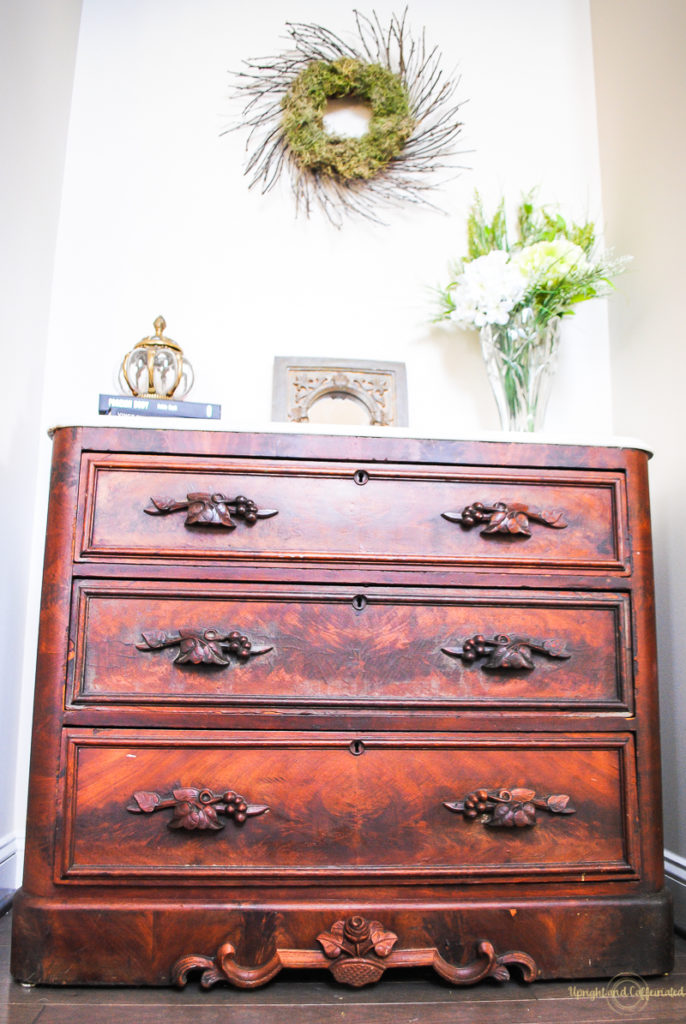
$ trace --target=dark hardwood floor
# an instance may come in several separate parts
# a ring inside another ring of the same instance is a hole
[[[489,981],[473,988],[454,989],[428,971],[388,972],[381,983],[364,989],[343,988],[318,972],[286,972],[265,987],[248,993],[222,986],[203,993],[193,982],[185,990],[121,988],[25,988],[11,979],[9,972],[11,913],[0,918],[0,1024],[173,1024],[190,1021],[194,1024],[281,1024],[291,1016],[294,1024],[465,1024],[633,1024],[639,1022],[686,1023],[686,940],[677,935],[675,971],[668,977],[645,979],[646,990],[636,995],[618,993],[616,1006],[606,981],[521,983],[513,980],[506,984]]]

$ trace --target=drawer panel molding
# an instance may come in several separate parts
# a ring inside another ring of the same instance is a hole
[[[632,606],[628,593],[459,588],[440,592],[426,588],[365,588],[364,593],[345,585],[82,580],[74,584],[71,631],[74,654],[66,696],[70,708],[110,709],[113,705],[172,707],[193,705],[329,707],[338,704],[383,707],[426,707],[591,709],[627,713],[632,708]]]
[[[350,734],[213,733],[181,738],[172,731],[107,734],[106,730],[73,730],[66,749],[65,806],[61,879],[65,881],[91,878],[100,884],[124,878],[147,877],[174,885],[182,878],[198,880],[256,878],[316,884],[332,879],[391,878],[478,882],[512,879],[534,870],[540,879],[635,877],[637,862],[633,745],[630,735],[544,735],[518,740],[507,734],[413,737],[394,734],[361,734],[361,757],[350,746]],[[195,814],[227,804],[250,806],[248,797],[259,800],[251,827],[215,833],[219,842],[202,841],[207,828],[187,829]],[[502,828],[475,828],[469,812],[480,805]],[[155,819],[160,808],[176,816],[181,826],[161,831]],[[544,814],[546,826],[519,827],[521,815]],[[226,791],[226,779],[238,782],[246,798],[234,800]],[[484,779],[510,782],[508,789],[483,786]],[[487,793],[471,807],[472,795]],[[450,806],[460,792],[467,796]],[[577,806],[565,793],[580,798]]]
[[[510,979],[509,967],[518,966],[524,981],[531,982],[538,976],[539,971],[532,957],[522,951],[509,951],[498,956],[492,943],[484,940],[475,943],[474,959],[460,966],[449,963],[436,948],[395,949],[399,936],[385,928],[379,921],[369,921],[359,913],[334,923],[330,930],[315,936],[322,950],[302,949],[278,949],[268,961],[256,967],[237,962],[235,946],[228,939],[219,948],[215,957],[192,954],[181,958],[173,965],[171,973],[173,983],[181,989],[185,986],[191,973],[201,970],[200,987],[207,989],[218,983],[228,983],[240,988],[254,988],[266,984],[284,968],[310,969],[327,968],[337,982],[359,988],[377,982],[389,967],[430,966],[446,981],[457,986],[472,985],[490,977],[502,982]]]
[[[365,465],[305,460],[200,459],[83,454],[80,486],[83,496],[76,560],[117,561],[142,558],[157,562],[236,561],[246,564],[283,563],[339,565],[380,568],[413,566],[519,570],[544,568],[556,571],[632,573],[627,533],[625,478],[617,472],[456,466]],[[479,522],[482,531],[468,529]]]

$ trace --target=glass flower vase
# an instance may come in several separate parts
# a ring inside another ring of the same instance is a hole
[[[507,431],[530,432],[540,430],[543,424],[549,396],[557,364],[560,333],[560,317],[554,317],[543,326],[537,323],[532,310],[527,308],[509,318],[505,325],[488,324],[480,329],[481,348],[490,384],[497,404],[502,428]]]

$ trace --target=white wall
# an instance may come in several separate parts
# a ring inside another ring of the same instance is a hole
[[[35,583],[41,554],[33,539],[44,534],[44,518],[36,512],[35,497],[41,397],[45,359],[53,263],[81,0],[18,0],[0,5],[0,135],[3,151],[0,166],[0,332],[3,348],[2,432],[0,436],[0,470],[4,494],[0,510],[0,562],[3,571],[0,592],[0,648],[3,652],[3,671],[0,695],[2,801],[0,805],[0,888],[15,888],[23,835],[23,794],[26,768],[25,729],[20,727],[20,700],[24,692],[24,714],[28,714],[31,702],[35,639]],[[20,735],[24,737],[20,758],[20,800],[16,806],[14,786]]]
[[[197,383],[191,398],[222,403],[227,428],[270,419],[273,355],[343,356],[402,360],[407,362],[411,427],[451,433],[499,428],[474,336],[431,328],[432,288],[447,277],[449,260],[465,252],[464,215],[476,185],[492,200],[503,190],[511,200],[538,183],[547,199],[562,198],[571,215],[601,212],[588,3],[577,0],[480,0],[415,0],[409,13],[417,35],[425,25],[430,43],[440,43],[447,72],[457,67],[462,76],[465,163],[471,166],[438,197],[449,215],[414,209],[390,210],[387,228],[353,221],[337,232],[321,216],[296,220],[288,186],[266,197],[248,190],[244,175],[246,133],[219,134],[239,111],[229,100],[229,70],[239,70],[244,59],[283,51],[286,21],[321,21],[343,35],[355,29],[349,1],[264,0],[257,6],[224,0],[85,0],[74,95],[48,357],[52,386],[44,407],[44,422],[92,419],[99,390],[107,391],[122,354],[147,332],[160,311],[197,368]],[[577,429],[579,402],[589,402],[584,426],[605,431],[610,427],[608,342],[605,305],[587,306],[571,324],[549,425]],[[374,6],[384,21],[398,5],[384,0]]]
[[[426,25],[428,41],[442,46],[444,68],[460,71],[466,170],[436,197],[447,214],[417,208],[390,210],[388,227],[353,220],[338,232],[320,217],[296,220],[288,186],[265,197],[248,191],[244,176],[245,134],[219,135],[237,112],[228,99],[228,71],[240,69],[242,60],[284,50],[284,21],[320,21],[343,35],[353,29],[349,0],[242,3],[225,0],[84,0],[76,67],[45,358],[45,391],[28,415],[33,428],[40,419],[38,509],[44,509],[50,448],[44,430],[49,424],[97,422],[97,393],[111,390],[119,360],[163,312],[171,336],[181,343],[197,368],[197,385],[189,397],[223,404],[223,429],[264,424],[270,416],[272,359],[279,354],[397,359],[407,363],[411,429],[460,436],[499,428],[475,336],[430,326],[433,287],[446,279],[448,262],[465,251],[465,215],[475,186],[494,204],[502,191],[512,206],[523,192],[538,184],[544,200],[561,200],[568,216],[602,218],[589,0],[451,0],[414,0],[409,14],[416,34]],[[610,433],[611,415],[607,305],[587,303],[568,324],[547,427],[567,434]],[[33,544],[20,502],[12,526],[24,546],[15,557],[21,584],[5,600],[28,612],[18,776],[17,831],[22,827],[41,549],[41,523]],[[50,285],[37,281],[31,287],[45,316]],[[30,511],[36,498],[18,468],[18,490]],[[373,4],[383,21],[398,7],[388,0]],[[50,259],[50,240],[44,239],[40,254]],[[27,137],[33,122],[27,113],[22,122]],[[13,336],[22,346],[28,335],[15,329]],[[58,188],[59,166],[51,179]]]
[[[683,115],[686,98],[686,6],[682,0],[659,0],[649,6],[640,0],[591,0],[604,202],[608,241],[635,257],[627,289],[610,305],[615,427],[620,432],[638,433],[649,440],[655,451],[651,472],[662,721],[665,837],[668,875],[675,898],[677,923],[686,930],[686,721],[686,704],[683,683],[686,660],[686,540],[682,514],[686,503],[686,475],[684,471],[684,386],[686,363],[683,308],[686,207],[684,200],[684,168],[686,164],[686,120]]]

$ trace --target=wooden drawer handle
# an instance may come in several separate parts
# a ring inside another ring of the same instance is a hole
[[[219,526],[234,530],[237,525],[232,516],[251,526],[259,519],[270,518],[278,514],[278,510],[270,509],[259,509],[251,499],[241,496],[230,498],[220,493],[189,493],[185,500],[178,500],[168,497],[150,497],[151,504],[143,510],[149,515],[163,515],[179,511],[186,510],[185,526]]]
[[[334,923],[330,930],[315,937],[322,950],[277,948],[270,960],[254,966],[237,962],[235,958],[236,949],[228,939],[219,947],[215,957],[193,954],[182,957],[172,967],[172,978],[177,987],[185,987],[190,972],[201,971],[200,987],[207,989],[217,983],[229,983],[241,988],[255,988],[268,982],[284,968],[328,969],[337,982],[357,987],[377,982],[388,967],[430,966],[448,982],[456,986],[472,985],[490,976],[502,982],[510,978],[509,967],[515,965],[521,970],[524,981],[532,982],[538,974],[538,968],[532,957],[521,951],[511,951],[498,955],[491,942],[483,940],[475,943],[475,958],[466,964],[453,965],[443,958],[436,947],[397,949],[398,936],[378,921],[370,921],[361,915],[355,915]]]
[[[466,663],[471,663],[480,658],[487,659],[481,664],[482,669],[529,670],[534,668],[533,652],[546,655],[551,658],[566,659],[572,657],[567,649],[565,641],[549,639],[540,640],[516,635],[497,635],[491,638],[478,634],[464,640],[461,646],[441,648],[442,652],[453,657],[459,657]]]
[[[174,664],[207,664],[225,666],[231,664],[231,658],[245,661],[273,650],[271,646],[255,647],[247,636],[235,630],[228,633],[212,627],[204,629],[181,629],[175,632],[153,631],[142,633],[143,642],[136,645],[138,650],[145,651],[177,646],[180,650],[174,660]]]
[[[554,814],[576,814],[576,809],[568,795],[560,794],[544,797],[538,797],[533,789],[520,788],[489,790],[480,787],[456,802],[445,802],[444,806],[451,811],[462,814],[467,820],[479,818],[484,825],[495,827],[518,828],[535,826],[537,819],[537,810],[544,810]]]
[[[518,503],[507,504],[503,502],[496,502],[492,505],[485,505],[479,501],[467,506],[460,512],[443,512],[442,517],[451,522],[456,522],[466,529],[485,524],[480,535],[504,534],[526,538],[531,537],[530,522],[534,521],[555,529],[564,529],[568,524],[562,511],[547,512],[533,509],[526,505]]]
[[[267,805],[251,805],[241,796],[233,791],[217,793],[209,789],[179,788],[162,795],[155,792],[139,791],[133,794],[133,803],[126,807],[128,812],[149,814],[159,810],[173,809],[172,819],[168,824],[169,829],[183,829],[189,831],[217,831],[224,828],[224,823],[219,820],[219,815],[232,819],[236,825],[242,825],[248,817],[263,815],[270,809]]]

